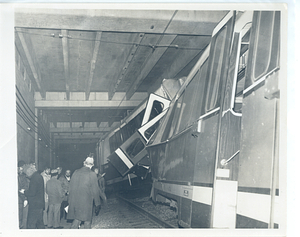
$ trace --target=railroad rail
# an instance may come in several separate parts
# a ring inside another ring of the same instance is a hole
[[[134,208],[134,209],[145,217],[149,219],[150,219],[156,223],[160,226],[164,228],[175,228],[177,227],[167,221],[163,220],[162,219],[158,217],[146,210],[144,208],[137,205],[133,202],[123,197],[119,196],[118,195],[118,199],[119,199],[126,203],[131,207]]]
[[[92,229],[103,229],[126,228],[146,228],[151,229],[158,228],[175,228],[175,226],[159,218],[142,208],[135,204],[131,201],[125,198],[120,196],[115,196],[117,197],[108,198],[107,205],[102,207],[98,216],[93,217],[92,225]]]

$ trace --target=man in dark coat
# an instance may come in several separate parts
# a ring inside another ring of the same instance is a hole
[[[69,189],[71,177],[71,172],[70,170],[66,170],[64,175],[59,178],[59,180],[64,191],[64,199],[61,205],[60,212],[60,218],[64,217],[66,220],[66,217],[65,208],[69,205],[68,202]]]
[[[21,159],[18,163],[18,191],[19,211],[19,228],[21,229],[26,228],[27,217],[27,213],[25,209],[25,206],[27,209],[27,202],[26,197],[24,194],[25,190],[27,190],[29,186],[29,181],[26,177],[25,173],[23,171],[25,164],[26,163],[22,160]]]
[[[99,189],[97,177],[95,173],[91,169],[94,164],[94,159],[91,157],[87,157],[82,168],[76,170],[72,176],[70,183],[69,200],[69,205],[67,219],[74,219],[71,228],[73,229],[77,229],[82,221],[84,222],[84,228],[89,229],[91,228],[92,215],[93,209],[93,200],[96,206],[96,213],[98,214],[100,210],[100,204]]]
[[[45,227],[43,221],[43,211],[45,206],[44,191],[44,182],[43,178],[36,169],[34,165],[32,165],[27,168],[25,172],[27,176],[30,180],[29,187],[24,193],[28,200],[28,204],[29,206],[28,210],[27,227],[29,229],[44,229]]]
[[[58,171],[57,169],[53,169],[52,171],[51,169],[51,179],[47,182],[46,187],[46,192],[48,195],[49,208],[48,217],[48,228],[52,228],[57,229],[63,228],[60,224],[60,209],[64,196],[64,191],[61,185],[61,182],[57,179],[58,175]]]

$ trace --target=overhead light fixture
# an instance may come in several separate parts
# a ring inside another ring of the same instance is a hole
[[[29,131],[31,131],[31,128],[29,127],[26,129]]]
[[[43,139],[39,138],[37,139],[40,141]]]

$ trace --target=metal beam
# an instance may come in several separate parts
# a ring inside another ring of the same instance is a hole
[[[88,100],[89,99],[90,91],[94,75],[95,66],[97,59],[100,46],[100,41],[102,33],[103,32],[97,32],[95,40],[95,43],[92,57],[91,61],[91,65],[89,74],[89,78],[86,84],[86,92],[85,90],[86,96],[86,100]]]
[[[100,140],[98,139],[72,139],[74,140],[70,139],[72,140],[68,139],[57,139],[55,140],[58,145],[61,144],[75,144],[73,143],[80,144],[85,144],[96,143]]]
[[[39,100],[35,101],[35,107],[40,108],[86,108],[84,107],[93,108],[112,108],[114,107],[122,109],[127,108],[133,108],[137,107],[140,103],[142,101],[109,101],[105,100],[101,101],[57,101],[50,100],[52,101],[46,100]]]
[[[59,8],[54,5],[43,8],[33,8],[15,7],[15,27],[21,27],[51,29],[88,30],[99,31],[139,32],[152,33],[163,33],[173,15],[174,11],[169,9],[165,10],[150,10],[148,5],[139,6],[139,10],[131,9],[125,9],[121,10],[115,9],[86,9],[76,9],[65,7]],[[211,34],[214,27],[228,12],[219,10],[213,11],[207,11],[198,6],[198,9],[184,10],[178,11],[166,33],[172,34],[176,33],[185,34],[196,34],[198,35]]]
[[[22,47],[24,51],[25,55],[26,58],[33,76],[35,84],[36,84],[40,94],[42,98],[45,98],[46,94],[44,93],[46,93],[42,85],[41,79],[40,76],[40,72],[37,64],[33,63],[37,61],[36,58],[30,37],[27,37],[27,43],[25,37],[26,36],[22,33],[25,32],[26,34],[27,30],[28,29],[24,29],[16,28],[16,31]]]
[[[90,30],[97,31],[111,31],[134,32],[162,33],[174,11],[164,10],[152,11],[148,9],[138,11],[129,9],[124,10],[96,9],[68,9],[64,7],[61,9],[48,7],[43,9],[24,8],[20,7],[15,9],[15,25],[18,27],[30,27],[48,29]],[[151,24],[149,21],[151,18]]]
[[[155,50],[146,59],[142,67],[141,67],[139,75],[135,81],[131,85],[126,93],[126,96],[127,100],[131,98],[138,88],[142,82],[147,76],[168,48],[168,47],[173,41],[176,37],[176,35],[165,35],[160,42],[160,45],[163,45],[163,47],[159,46],[153,46],[153,50]]]
[[[56,139],[73,139],[71,140],[76,139],[100,139],[103,135],[102,133],[98,135],[93,135],[87,134],[89,135],[81,134],[83,135],[79,134],[65,135],[53,135],[53,138]]]
[[[63,56],[64,66],[64,72],[66,88],[66,95],[68,101],[70,98],[69,73],[69,49],[68,34],[68,30],[61,30],[61,34],[60,37],[62,37]]]
[[[117,77],[117,79],[116,83],[112,84],[110,85],[112,85],[110,89],[108,94],[109,96],[109,100],[111,100],[117,90],[120,83],[123,79],[124,78],[132,60],[133,59],[135,54],[139,47],[140,42],[141,42],[144,37],[144,35],[146,34],[142,33],[138,35],[137,42],[132,46],[125,63],[122,69]]]
[[[53,133],[86,133],[104,132],[108,132],[112,129],[109,127],[92,127],[76,128],[72,127],[72,128],[59,127],[57,128],[50,128],[50,132]]]
[[[46,100],[53,101],[64,101],[66,96],[66,92],[55,92],[51,91],[53,92],[46,92]],[[89,100],[92,101],[99,101],[108,100],[108,92],[90,92],[90,96]],[[84,101],[85,99],[85,92],[72,92],[71,90],[70,95],[70,100],[73,101]],[[147,92],[136,92],[133,96],[131,100],[134,101],[142,101],[149,96]],[[116,92],[113,101],[122,101],[122,100],[126,94],[124,93],[126,92]],[[44,100],[40,95],[40,93],[35,93],[34,98],[37,101]]]

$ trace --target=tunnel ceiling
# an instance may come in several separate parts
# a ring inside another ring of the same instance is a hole
[[[147,98],[148,94],[157,90],[164,78],[179,78],[187,75],[198,59],[210,41],[212,32],[217,23],[226,15],[227,11],[143,10],[110,10],[44,9],[22,8],[15,11],[15,40],[16,52],[21,56],[16,58],[16,66],[21,59],[26,69],[24,73],[30,78],[35,92],[35,106],[45,114],[50,126],[50,132],[57,143],[64,143],[95,142],[117,124],[137,106]]]

